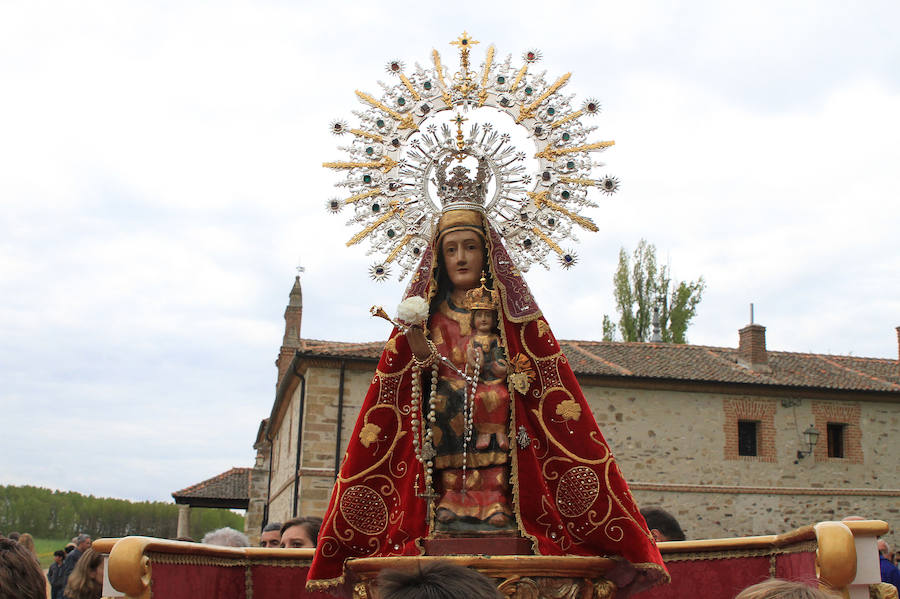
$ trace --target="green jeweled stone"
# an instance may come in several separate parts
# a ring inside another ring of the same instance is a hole
[[[498,76],[497,79],[497,83],[502,85],[503,84],[505,83],[506,79],[504,76]]]
[[[532,95],[533,91],[533,89],[529,86],[524,89],[525,94],[528,95]]]
[[[555,113],[555,109],[551,107],[547,109],[547,114],[551,116],[553,116]]]
[[[566,164],[567,169],[571,170],[575,168],[575,164],[574,161],[568,161]]]
[[[393,229],[389,229],[387,232],[387,236],[390,238],[393,238],[396,234],[394,230]]]
[[[364,183],[371,183],[372,179],[371,175],[366,174],[366,175],[363,176],[363,179]]]
[[[374,148],[372,147],[366,147],[365,152],[368,155],[372,155],[374,152]]]
[[[405,98],[401,97],[399,99],[398,97],[397,104],[400,106],[404,106],[406,102]]]
[[[569,141],[570,139],[570,134],[566,132],[567,133],[563,133],[561,137],[562,137],[563,141]]]
[[[371,208],[373,212],[379,212],[380,210],[380,204],[376,203],[374,203]]]
[[[432,88],[432,84],[430,81],[426,81],[425,83],[424,81],[423,87],[425,90],[429,90]]]
[[[379,128],[383,128],[385,125],[385,123],[383,119],[378,119],[376,122],[376,126]]]
[[[570,192],[567,190],[565,190],[561,192],[561,197],[564,199],[569,199],[570,196]]]

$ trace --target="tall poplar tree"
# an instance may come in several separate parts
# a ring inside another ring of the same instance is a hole
[[[616,307],[619,317],[617,325],[608,315],[603,315],[603,341],[616,341],[617,332],[623,341],[635,341],[644,342],[650,340],[652,335],[652,320],[654,308],[658,308],[662,342],[686,344],[686,332],[701,300],[705,284],[702,276],[695,281],[679,282],[672,280],[666,266],[658,267],[655,246],[642,238],[630,258],[624,247],[620,249],[617,269],[613,278]]]

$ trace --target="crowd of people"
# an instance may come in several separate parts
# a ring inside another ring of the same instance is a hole
[[[54,560],[45,577],[39,563],[32,536],[27,533],[20,534],[13,532],[7,537],[0,536],[0,599],[46,599],[48,595],[53,599],[97,599],[101,596],[104,578],[104,555],[93,551],[91,536],[81,533],[63,550],[54,551]]]

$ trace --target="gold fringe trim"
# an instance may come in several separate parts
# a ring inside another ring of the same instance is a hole
[[[733,559],[751,557],[769,557],[786,554],[810,552],[815,552],[818,546],[816,541],[808,541],[791,546],[780,548],[771,548],[749,549],[733,551],[695,552],[680,554],[663,554],[664,562],[701,561],[725,559]]]
[[[147,552],[146,556],[154,563],[173,565],[212,566],[233,567],[266,566],[291,568],[310,567],[312,559],[302,561],[294,559],[276,560],[254,560],[243,557],[233,559],[205,556],[151,552]]]

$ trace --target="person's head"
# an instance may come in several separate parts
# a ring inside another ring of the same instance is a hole
[[[880,554],[881,555],[888,559],[892,559],[892,553],[890,545],[883,539],[879,539],[877,542],[877,548]]]
[[[320,527],[322,523],[322,519],[317,517],[297,517],[283,523],[280,530],[281,536],[280,548],[312,548],[316,547]]]
[[[454,289],[468,290],[478,286],[485,259],[484,250],[485,246],[484,241],[483,216],[480,212],[469,210],[452,210],[443,214],[438,225],[437,249],[439,254],[439,261],[443,266],[447,276]]]
[[[677,520],[668,512],[660,508],[653,508],[640,509],[641,516],[643,516],[652,535],[657,542],[666,541],[683,541],[686,537]]]
[[[281,539],[281,530],[282,524],[279,522],[268,523],[263,529],[260,538],[260,547],[269,548],[276,548],[280,547]]]
[[[71,599],[95,599],[100,597],[104,579],[104,564],[103,555],[88,547],[78,560],[67,581],[64,594]]]
[[[9,539],[13,541],[17,541],[20,537],[20,533],[18,532],[10,532],[8,536]]]
[[[36,555],[35,545],[33,537],[30,533],[22,533],[18,539],[18,543],[27,549],[33,554]]]
[[[54,561],[58,564],[62,563],[66,555],[66,552],[62,550],[58,550],[54,552]]]
[[[496,311],[489,309],[477,309],[472,311],[472,325],[475,330],[481,333],[489,333],[496,327],[497,321]]]
[[[91,546],[92,542],[91,536],[84,533],[81,533],[72,540],[75,546],[79,551],[83,552]]]
[[[74,544],[70,542],[64,548],[65,553],[68,554],[74,550],[75,550],[75,546]]]
[[[34,555],[16,541],[0,537],[0,599],[46,599],[46,585],[43,573]]]
[[[420,566],[418,570],[407,571],[384,569],[377,579],[381,599],[456,599],[462,597],[469,599],[503,599],[502,595],[492,580],[484,575],[474,570],[444,561],[436,561]]]
[[[746,588],[737,595],[734,599],[838,599],[840,595],[808,586],[802,583],[777,579],[771,579]]]
[[[203,537],[201,543],[209,545],[216,545],[234,547],[246,547],[250,545],[249,540],[246,535],[236,530],[229,527],[224,527],[219,529],[209,532]]]

